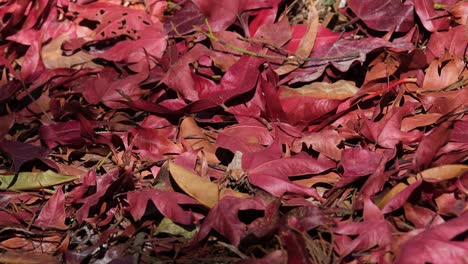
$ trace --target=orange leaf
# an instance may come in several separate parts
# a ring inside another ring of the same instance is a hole
[[[215,153],[217,148],[213,143],[209,141],[209,137],[205,133],[197,124],[195,120],[191,117],[187,117],[182,120],[180,125],[179,140],[183,144],[186,149],[202,149],[209,163],[214,163],[218,164],[219,162],[218,158],[217,158]]]

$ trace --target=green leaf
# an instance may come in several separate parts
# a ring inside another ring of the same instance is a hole
[[[79,178],[78,176],[65,175],[54,172],[54,171],[49,170],[44,172],[21,172],[17,175],[0,175],[0,190],[34,190],[61,184],[75,180]]]
[[[164,218],[158,226],[154,232],[154,236],[158,235],[160,233],[170,234],[176,236],[181,236],[185,238],[186,239],[192,239],[197,231],[198,231],[198,227],[190,231],[178,225],[168,218]]]

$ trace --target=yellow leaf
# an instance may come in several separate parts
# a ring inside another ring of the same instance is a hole
[[[355,83],[351,81],[340,80],[334,83],[320,82],[316,82],[306,85],[305,85],[300,88],[293,88],[281,87],[280,92],[280,99],[285,99],[291,97],[304,96],[311,97],[319,99],[340,100],[344,100],[351,97],[355,95],[359,89],[355,85]]]
[[[464,173],[468,172],[468,165],[456,164],[451,164],[449,165],[444,165],[427,169],[422,172],[419,174],[425,182],[438,182],[448,180],[462,176]]]
[[[191,172],[183,167],[176,164],[169,160],[169,170],[174,180],[177,184],[182,190],[205,206],[209,208],[214,207],[217,202],[225,196],[233,196],[241,198],[246,198],[250,197],[250,195],[243,193],[238,192],[231,189],[219,186],[215,183],[214,183]]]
[[[401,182],[396,185],[389,191],[385,194],[383,198],[377,203],[377,206],[381,209],[394,197],[399,193],[406,189],[408,186],[408,185],[402,182]]]
[[[93,68],[100,68],[102,67],[92,62],[95,57],[83,51],[79,51],[70,56],[66,56],[62,55],[61,45],[70,38],[65,34],[55,39],[43,46],[40,54],[43,62],[47,69],[68,68],[72,68],[75,66],[81,67],[83,66]]]
[[[43,172],[21,172],[17,175],[0,175],[0,190],[35,190],[43,188],[61,184],[75,180],[79,178],[78,176],[73,176],[60,174],[50,170]]]

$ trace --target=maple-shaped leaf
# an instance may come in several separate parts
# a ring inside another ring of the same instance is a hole
[[[402,142],[406,144],[410,144],[416,142],[422,138],[422,132],[415,130],[408,132],[401,131],[401,122],[404,117],[412,113],[417,105],[414,103],[407,103],[400,107],[394,107],[380,120],[376,122],[371,122],[365,116],[362,120],[363,124],[361,132],[368,138],[380,145],[386,148],[394,148],[397,143]]]
[[[119,101],[135,101],[141,98],[142,92],[141,88],[139,87],[139,83],[143,81],[147,77],[142,74],[138,74],[126,76],[121,76],[116,71],[109,67],[106,67],[95,76],[91,76],[87,78],[83,78],[83,97],[91,104],[97,104],[101,102],[105,105],[111,108],[127,108],[127,106]]]
[[[454,263],[463,263],[467,261],[468,251],[468,242],[465,240],[451,241],[457,236],[464,233],[468,228],[468,213],[466,212],[460,216],[441,224],[433,226],[425,230],[423,229],[418,229],[408,233],[406,236],[409,238],[401,244],[399,253],[394,263],[445,263],[448,259]]]
[[[255,9],[272,7],[271,1],[263,0],[245,0],[241,1],[221,0],[192,0],[202,11],[208,18],[208,22],[214,31],[222,31],[235,22],[236,18],[246,11]]]
[[[318,200],[322,200],[315,189],[296,184],[289,179],[289,177],[310,174],[317,174],[332,168],[335,166],[335,163],[326,158],[316,159],[303,155],[305,156],[295,156],[295,157],[279,159],[266,162],[259,166],[248,170],[248,174],[249,182],[254,185],[259,187],[276,196],[279,197],[286,193],[294,193],[311,196]]]
[[[244,199],[231,196],[227,196],[222,199],[211,209],[201,225],[200,229],[195,238],[196,241],[200,241],[207,236],[212,228],[228,239],[233,246],[238,246],[242,238],[244,238],[247,232],[247,225],[239,219],[239,211],[244,210],[262,210],[266,207],[262,202],[254,198],[250,198]]]
[[[407,204],[407,200],[417,187],[418,188],[421,184],[423,180],[419,180],[415,182],[408,185],[402,182],[399,183],[386,193],[383,198],[379,201],[378,206],[382,209],[382,213],[386,214],[393,211],[398,209]]]
[[[170,191],[163,191],[156,189],[147,189],[143,190],[139,190],[127,193],[127,200],[129,204],[129,210],[132,216],[136,220],[140,220],[145,213],[148,201],[151,201],[164,216],[178,223],[186,225],[192,224],[193,218],[192,214],[188,211],[185,210],[180,207],[181,204],[199,204],[196,200],[183,194]]]
[[[128,64],[130,68],[135,71],[141,70],[141,69],[132,64],[143,64],[139,67],[148,67],[146,62],[151,63],[156,59],[160,59],[166,49],[167,43],[167,36],[163,34],[159,31],[152,28],[146,28],[140,31],[141,37],[135,40],[129,39],[118,42],[110,48],[103,51],[90,52],[96,56],[108,60],[118,62],[122,62]]]
[[[112,185],[119,180],[119,170],[115,170],[107,174],[97,177],[95,171],[90,171],[86,177],[82,180],[83,182],[82,188],[77,189],[76,192],[72,193],[75,197],[72,196],[75,202],[82,205],[76,212],[76,218],[79,223],[81,223],[88,218],[91,207],[95,206],[105,197],[106,193],[113,191]],[[82,195],[89,191],[89,188],[94,186],[96,187],[96,191],[92,194],[83,198]]]
[[[466,31],[463,25],[450,28],[448,31],[434,32],[431,36],[427,45],[427,49],[426,54],[428,61],[432,61],[435,58],[439,58],[443,56],[447,50],[452,56],[456,56],[462,58],[466,55],[468,51],[464,48],[468,43],[468,39],[465,37]]]
[[[198,6],[192,1],[188,1],[182,4],[182,8],[176,12],[173,16],[169,17],[170,18],[165,17],[164,22],[164,29],[171,37],[183,35],[191,33],[195,30],[195,26],[199,26],[205,23],[206,16],[202,12]]]
[[[66,216],[65,207],[65,196],[63,192],[62,188],[58,188],[55,194],[52,195],[47,202],[40,212],[39,215],[34,222],[34,226],[35,225],[44,229],[50,228],[59,229],[65,229],[68,227],[65,223]]]
[[[435,212],[427,208],[410,204],[412,203],[407,203],[404,205],[405,217],[417,228],[426,228],[436,226],[445,222],[442,217]]]
[[[441,147],[446,144],[449,138],[451,131],[450,127],[453,122],[446,121],[438,127],[434,129],[423,138],[417,148],[413,162],[417,169],[422,170],[428,168],[434,158]]]
[[[136,148],[133,152],[139,153],[142,158],[150,159],[155,160],[162,160],[165,154],[174,154],[179,153],[183,150],[169,139],[167,134],[166,136],[164,133],[166,131],[157,129],[141,127],[135,127],[130,130],[128,134],[130,135],[130,144]]]
[[[458,0],[445,0],[441,1],[427,0],[414,0],[414,6],[415,10],[421,21],[423,25],[427,30],[431,32],[435,32],[441,30],[447,29],[450,23],[450,17],[446,16],[446,11],[442,9],[436,9],[436,4],[443,4],[447,6],[453,6]]]
[[[47,164],[46,159],[49,153],[48,149],[17,141],[12,141],[2,140],[0,143],[0,149],[5,153],[11,158],[13,165],[15,173],[19,172],[22,165],[26,162],[37,159],[42,160]]]
[[[358,236],[351,241],[344,244],[340,243],[337,245],[339,249],[338,251],[340,255],[344,257],[352,252],[359,252],[367,250],[375,246],[384,247],[390,244],[392,240],[392,235],[393,229],[389,222],[386,221],[383,215],[376,205],[372,203],[369,199],[364,199],[364,218],[362,222],[353,222],[349,220],[345,221],[339,222],[335,228],[333,228],[334,233],[350,236]]]
[[[69,3],[69,13],[77,17],[79,22],[88,20],[97,22],[96,28],[94,29],[95,33],[94,40],[100,40],[114,38],[122,35],[129,36],[134,39],[139,38],[142,30],[149,27],[162,31],[163,25],[159,20],[152,20],[147,12],[139,9],[126,7],[122,5],[110,2],[94,2],[89,4]]]
[[[397,32],[408,32],[414,24],[413,6],[409,4],[405,4],[398,0],[370,0],[368,1],[352,0],[347,2],[349,7],[356,15],[360,19],[370,28],[375,30],[386,31],[394,30]]]
[[[293,152],[300,152],[302,149],[302,144],[304,144],[308,147],[310,147],[316,151],[336,161],[341,160],[342,152],[337,146],[345,139],[335,130],[324,130],[319,132],[307,134],[301,138],[294,140],[293,145]]]
[[[373,172],[378,168],[381,161],[385,156],[382,154],[358,147],[353,148],[347,148],[342,151],[342,157],[340,163],[344,170],[343,176],[345,177],[362,176],[367,175]]]
[[[60,144],[69,145],[67,144],[74,145],[80,145],[84,144],[85,140],[81,135],[81,125],[79,121],[70,121],[63,123],[59,123],[47,125],[40,126],[39,134],[41,138],[49,148],[54,148]]]

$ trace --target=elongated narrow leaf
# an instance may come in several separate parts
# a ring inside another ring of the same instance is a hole
[[[43,172],[21,172],[17,175],[0,175],[0,190],[34,190],[61,184],[72,181],[78,179],[78,176],[65,175],[49,170]]]
[[[247,194],[238,192],[228,188],[224,188],[221,186],[197,175],[182,167],[172,162],[169,162],[169,170],[173,178],[179,187],[183,190],[189,195],[198,201],[205,206],[211,208],[216,205],[217,202],[225,196],[234,196],[240,198],[246,198],[251,197]]]
[[[438,182],[448,180],[462,176],[464,173],[468,172],[468,165],[456,164],[451,164],[449,165],[445,165],[428,169],[420,173],[424,181],[431,182]]]

